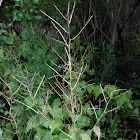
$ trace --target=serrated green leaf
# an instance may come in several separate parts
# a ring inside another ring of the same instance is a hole
[[[129,90],[126,94],[126,95],[130,100],[132,97],[133,92]]]
[[[33,127],[33,122],[31,122],[35,119],[32,117],[28,120],[26,129],[25,132],[26,135]]]
[[[40,124],[40,119],[35,120],[35,119],[36,118],[32,117],[28,120],[27,125],[25,132],[26,134],[33,128],[38,128]]]
[[[91,94],[94,88],[92,85],[90,86],[88,86],[87,89],[89,93],[90,94]]]
[[[91,138],[89,134],[87,133],[81,133],[80,135],[82,139],[83,140],[91,140]]]
[[[36,132],[35,137],[37,137],[41,139],[42,140],[43,140],[43,139],[46,134],[51,135],[47,133],[51,133],[46,131],[46,130],[39,127],[37,127],[36,130],[37,134]],[[35,140],[37,140],[36,138]]]
[[[77,124],[80,126],[85,126],[86,124],[86,127],[88,123],[89,124],[91,120],[88,116],[84,115],[82,115],[80,119],[79,119]]]
[[[45,122],[41,125],[44,126],[46,128],[48,128],[49,127],[51,123],[48,121]]]
[[[94,86],[93,90],[93,94],[95,97],[95,101],[98,97],[102,92],[101,87],[99,86]]]
[[[129,101],[128,100],[126,96],[126,94],[123,95],[116,98],[115,99],[115,100],[117,104],[117,106],[122,106],[125,102]]]

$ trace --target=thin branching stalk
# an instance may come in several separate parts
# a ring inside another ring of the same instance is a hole
[[[76,132],[75,117],[75,112],[74,108],[75,108],[74,93],[72,87],[72,66],[71,62],[72,64],[71,59],[71,51],[70,53],[71,45],[70,32],[70,28],[69,19],[67,20],[68,28],[69,42],[69,46],[68,50],[69,56],[69,66],[70,80],[69,84],[70,83],[71,98],[72,113],[72,121],[74,129],[75,138],[76,140]]]

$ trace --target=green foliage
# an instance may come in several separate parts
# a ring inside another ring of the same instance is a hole
[[[83,43],[81,37],[79,36],[69,45],[69,51],[65,52],[64,45],[49,39],[52,37],[61,41],[61,37],[58,32],[54,30],[50,24],[49,19],[39,12],[40,9],[44,11],[62,25],[66,29],[68,29],[67,25],[58,14],[59,12],[53,8],[51,1],[42,0],[22,1],[15,0],[13,12],[13,21],[17,21],[21,23],[21,32],[19,38],[14,30],[11,31],[12,24],[1,24],[0,29],[0,80],[3,82],[0,82],[0,96],[6,100],[0,100],[0,117],[2,114],[0,128],[0,138],[5,139],[17,139],[50,140],[52,139],[57,140],[61,139],[66,140],[75,139],[75,137],[80,140],[91,140],[96,138],[100,139],[116,139],[120,140],[127,137],[129,132],[125,131],[129,122],[124,119],[127,118],[134,120],[136,125],[137,120],[139,120],[139,99],[132,100],[133,91],[120,90],[116,85],[106,84],[98,84],[88,83],[89,80],[96,81],[103,79],[104,83],[114,82],[116,69],[116,57],[113,46],[105,42],[103,50],[103,40],[98,38],[96,48],[95,48],[92,40],[89,48],[87,47],[87,43]],[[60,2],[56,1],[56,6],[60,8],[63,13],[67,13],[67,7],[68,1],[61,0]],[[71,25],[71,36],[77,33],[77,29],[76,25]],[[133,73],[130,77],[137,81],[137,74]],[[68,36],[64,32],[64,37],[69,41]],[[73,0],[71,2],[70,9],[72,9]],[[10,7],[8,2],[7,4],[6,10]],[[80,0],[76,3],[83,4]],[[7,16],[11,18],[11,13]],[[69,68],[71,63],[72,69]],[[66,61],[63,65],[62,61]],[[121,113],[118,111],[122,109]],[[8,14],[7,10],[5,14]],[[58,53],[57,55],[54,50]]]

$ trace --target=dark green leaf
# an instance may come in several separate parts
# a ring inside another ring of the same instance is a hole
[[[0,58],[4,59],[3,49],[0,49]]]
[[[35,16],[36,17],[34,18],[39,20],[43,17],[41,16]]]

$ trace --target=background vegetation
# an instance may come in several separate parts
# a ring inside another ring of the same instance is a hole
[[[138,140],[140,119],[139,116],[139,108],[140,102],[139,98],[140,86],[140,74],[139,76],[140,66],[140,4],[140,0],[81,0],[52,0],[3,0],[0,7],[0,99],[0,139],[13,140],[50,140],[71,139],[84,140],[101,139],[110,140],[118,139],[116,140],[134,139]]]

